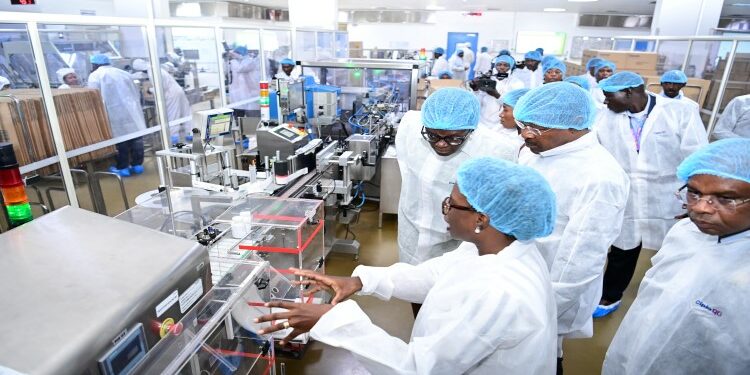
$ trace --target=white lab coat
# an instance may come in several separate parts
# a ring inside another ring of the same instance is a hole
[[[586,79],[588,81],[590,90],[598,87],[598,83],[595,77],[588,73],[584,74],[579,76],[582,77]]]
[[[420,111],[409,111],[403,117],[399,126],[395,141],[402,182],[398,212],[398,231],[399,261],[415,265],[455,249],[460,243],[449,235],[441,210],[441,202],[449,195],[455,181],[455,173],[460,165],[468,159],[486,156],[492,156],[516,162],[518,151],[513,144],[493,135],[489,130],[479,127],[472,133],[457,152],[447,157],[438,156],[421,134],[422,123]]]
[[[480,121],[479,125],[491,130],[495,130],[499,127],[501,127],[499,115],[502,108],[499,100],[483,91],[479,90],[474,92],[475,97],[480,101]]]
[[[534,71],[527,69],[518,69],[514,71],[514,75],[520,80],[524,83],[524,87],[532,89],[543,85],[543,73],[540,65],[538,69]]]
[[[450,71],[450,68],[447,60],[444,55],[441,55],[438,59],[433,61],[433,65],[430,76],[438,77],[439,74],[444,71]]]
[[[518,164],[526,165],[536,170],[549,181],[557,199],[557,214],[554,231],[551,235],[535,241],[550,269],[550,274],[557,304],[558,318],[558,333],[560,337],[571,338],[591,337],[593,333],[592,315],[601,297],[603,272],[609,248],[617,236],[621,227],[629,189],[628,177],[616,161],[597,141],[595,134],[589,133],[576,140],[536,155],[527,148],[522,149]]]
[[[750,138],[750,94],[736,97],[728,103],[718,121],[712,134],[713,139],[735,138],[738,137],[746,138]]]
[[[456,250],[417,266],[400,263],[387,267],[358,266],[353,274],[362,280],[363,288],[360,294],[373,295],[385,301],[393,297],[423,305],[415,321],[410,341],[406,343],[374,325],[353,300],[339,303],[323,316],[310,332],[312,337],[324,343],[351,351],[372,374],[468,374],[541,375],[554,374],[556,369],[555,346],[555,309],[548,274],[543,260],[533,243],[516,241],[496,255],[479,256],[474,244],[464,243]]]
[[[257,57],[244,56],[241,60],[233,59],[230,62],[230,69],[232,73],[232,79],[229,88],[230,103],[238,102],[253,99],[256,101],[235,106],[233,108],[244,110],[255,110],[259,109],[259,105],[258,101],[260,90],[259,86],[260,80],[260,63]]]
[[[67,84],[64,83],[59,86],[58,85],[58,89],[69,89],[72,87]]]
[[[644,248],[658,250],[668,230],[677,221],[673,217],[684,212],[679,201],[673,195],[683,184],[676,176],[676,168],[686,157],[707,143],[707,137],[705,129],[697,111],[689,105],[676,100],[667,100],[654,95],[656,103],[643,128],[640,153],[636,151],[635,141],[631,131],[629,116],[625,113],[617,114],[608,109],[599,111],[594,129],[600,142],[615,158],[630,177],[631,188],[621,233],[613,245],[622,249],[633,249],[641,242]]]
[[[465,62],[465,60],[460,57],[455,53],[448,61],[450,69],[453,74],[453,79],[464,81],[467,79],[468,70],[466,69],[470,66]]]
[[[681,90],[677,97],[673,98],[669,98],[669,97],[665,95],[664,91],[663,91],[659,93],[659,96],[668,99],[680,101],[690,105],[694,107],[698,110],[700,109],[698,103],[684,95]]]
[[[750,374],[750,330],[747,314],[750,309],[750,263],[747,258],[750,247],[750,230],[717,241],[718,237],[702,233],[689,219],[683,219],[670,230],[659,253],[652,258],[653,267],[648,270],[640,285],[637,297],[621,324],[606,354],[603,369],[604,375],[617,375],[726,374]]]
[[[186,136],[191,134],[190,128],[192,121],[192,112],[191,107],[184,90],[176,81],[172,75],[165,68],[160,68],[160,76],[163,89],[166,108],[167,118],[169,122],[170,136],[175,137],[176,135],[179,139],[184,140]],[[186,121],[172,123],[173,121],[187,117]],[[151,71],[149,69],[148,74],[153,83]]]
[[[482,52],[478,54],[474,67],[474,71],[476,76],[486,73],[490,72],[492,68],[491,62],[492,58],[487,52]]]
[[[87,84],[89,88],[98,89],[101,93],[102,99],[107,111],[108,116],[113,137],[118,137],[123,136],[146,129],[146,125],[143,111],[141,105],[141,97],[137,88],[133,82],[130,74],[120,69],[110,66],[102,66],[89,75]]]
[[[511,73],[508,77],[502,80],[496,80],[496,90],[500,93],[502,102],[502,96],[508,92],[516,89],[520,89],[525,87],[524,83],[520,79],[516,77],[515,73]]]
[[[602,89],[601,89],[597,86],[593,87],[589,91],[596,104],[599,109],[606,108],[606,106],[603,102],[607,99],[606,98]]]

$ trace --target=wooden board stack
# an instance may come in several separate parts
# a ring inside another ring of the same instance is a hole
[[[26,165],[56,155],[51,132],[42,99],[40,90],[34,89],[5,90],[1,93],[15,95],[20,101],[25,120],[25,125],[21,121],[14,102],[6,97],[0,97],[0,141],[12,143],[20,165]],[[107,113],[98,90],[79,88],[80,89],[52,90],[55,104],[66,150],[71,150],[112,139]],[[109,146],[70,159],[70,164],[74,167],[85,162],[106,157],[116,152],[114,146]],[[38,170],[39,174],[46,175],[57,171],[57,164]],[[24,135],[24,126],[28,129],[30,150]]]

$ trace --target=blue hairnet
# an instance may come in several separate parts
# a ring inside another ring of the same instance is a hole
[[[452,78],[454,77],[452,72],[449,70],[442,70],[444,71],[440,71],[437,75],[438,78],[446,74]]]
[[[480,52],[486,52],[488,51],[488,47],[481,47]]]
[[[239,47],[234,48],[234,52],[240,55],[245,56],[248,54],[248,50],[246,47],[242,46],[237,46]]]
[[[507,63],[510,66],[511,70],[515,69],[515,60],[512,56],[508,55],[501,55],[492,60],[494,64],[497,64],[501,62]]]
[[[619,72],[599,82],[598,87],[606,92],[615,92],[644,85],[644,81],[641,76],[633,72],[623,71],[624,72]]]
[[[606,60],[602,60],[600,61],[594,65],[595,71],[594,69],[594,74],[598,73],[601,68],[607,67],[611,69],[614,73],[616,70],[616,66],[613,62]]]
[[[467,130],[476,129],[479,122],[480,112],[480,104],[477,98],[469,91],[457,88],[445,88],[432,93],[425,101],[421,111],[422,117],[422,121],[425,127],[440,130]]]
[[[581,76],[572,76],[564,79],[565,82],[569,82],[577,85],[585,90],[590,90],[589,80]]]
[[[543,67],[543,73],[546,73],[548,70],[553,69],[559,69],[563,76],[564,77],[566,73],[566,65],[561,61],[557,59],[553,59],[548,65],[544,66]]]
[[[109,57],[103,54],[95,54],[97,55],[92,55],[90,58],[90,63],[100,65],[107,65],[111,63]]]
[[[589,59],[589,60],[586,65],[586,69],[587,71],[596,66],[596,64],[600,63],[600,62],[604,61],[604,59],[597,57],[596,57]]]
[[[441,47],[436,47],[438,48],[435,48],[433,52],[436,53],[441,54],[445,54],[445,50]]]
[[[540,47],[538,48],[537,48],[534,50],[540,53],[540,55],[544,55],[544,49]]]
[[[680,70],[672,70],[664,73],[660,79],[660,83],[673,83],[686,84],[688,79],[686,75]]]
[[[459,191],[463,194],[474,209],[488,216],[491,226],[501,232],[523,241],[546,236],[553,232],[556,215],[556,202],[555,195],[547,181],[534,169],[492,157],[482,157],[465,161],[457,170],[457,183]]]
[[[542,57],[542,55],[537,51],[530,51],[525,54],[524,57],[525,60],[530,60],[541,61]]]
[[[557,60],[558,60],[555,56],[549,55],[548,56],[544,56],[541,61],[541,64],[543,68],[548,65]]]
[[[514,116],[518,121],[532,123],[545,128],[566,129],[574,129],[579,130],[590,129],[594,122],[597,110],[591,95],[586,91],[574,84],[566,82],[556,82],[546,84],[532,90],[522,97],[514,108]]]
[[[290,58],[285,58],[281,60],[280,64],[283,65],[296,65],[296,62]]]
[[[709,144],[701,148],[690,155],[677,167],[677,177],[686,182],[691,176],[703,174],[738,180],[748,183],[750,183],[750,139],[746,138],[731,138],[720,140]]]
[[[517,103],[520,98],[532,89],[526,88],[521,88],[519,89],[515,89],[510,91],[506,93],[502,96],[503,105],[511,107],[515,107]]]
[[[498,54],[498,56],[506,55],[510,56],[511,54],[509,50],[505,49],[501,50]]]

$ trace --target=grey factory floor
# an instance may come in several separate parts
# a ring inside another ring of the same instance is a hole
[[[398,258],[396,239],[396,215],[384,215],[383,228],[378,228],[377,204],[367,203],[358,223],[350,227],[361,244],[359,260],[355,261],[352,255],[332,253],[326,263],[326,273],[334,275],[349,275],[357,265],[385,266],[395,263]],[[566,341],[564,345],[565,357],[564,366],[566,375],[591,374],[599,374],[606,350],[624,315],[632,302],[641,278],[650,265],[650,257],[654,252],[645,250],[641,255],[634,279],[624,297],[622,307],[610,316],[595,321],[593,338]],[[305,356],[300,360],[277,358],[277,374],[281,374],[282,363],[286,374],[290,375],[305,374],[363,374],[367,373],[349,352],[315,342],[309,346]],[[375,324],[381,327],[391,334],[408,342],[413,322],[413,315],[409,304],[398,300],[384,302],[371,297],[354,297]],[[158,180],[155,170],[155,162],[153,157],[147,157],[145,163],[146,173],[124,179],[128,200],[132,203],[137,195],[156,188]],[[109,215],[113,216],[125,209],[116,183],[112,180],[102,182]],[[90,209],[92,206],[86,186],[76,188],[82,207]],[[59,207],[67,203],[62,193],[54,193],[55,205]],[[343,237],[344,231],[341,227],[338,235]]]

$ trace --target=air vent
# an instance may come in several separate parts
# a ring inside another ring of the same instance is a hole
[[[426,23],[431,24],[435,23],[434,18],[434,12],[428,11],[401,11],[357,10],[349,12],[349,19],[353,24],[370,23]]]
[[[603,14],[579,14],[578,26],[585,27],[601,27],[616,28],[639,29],[650,29],[653,17],[648,15],[625,15]]]

